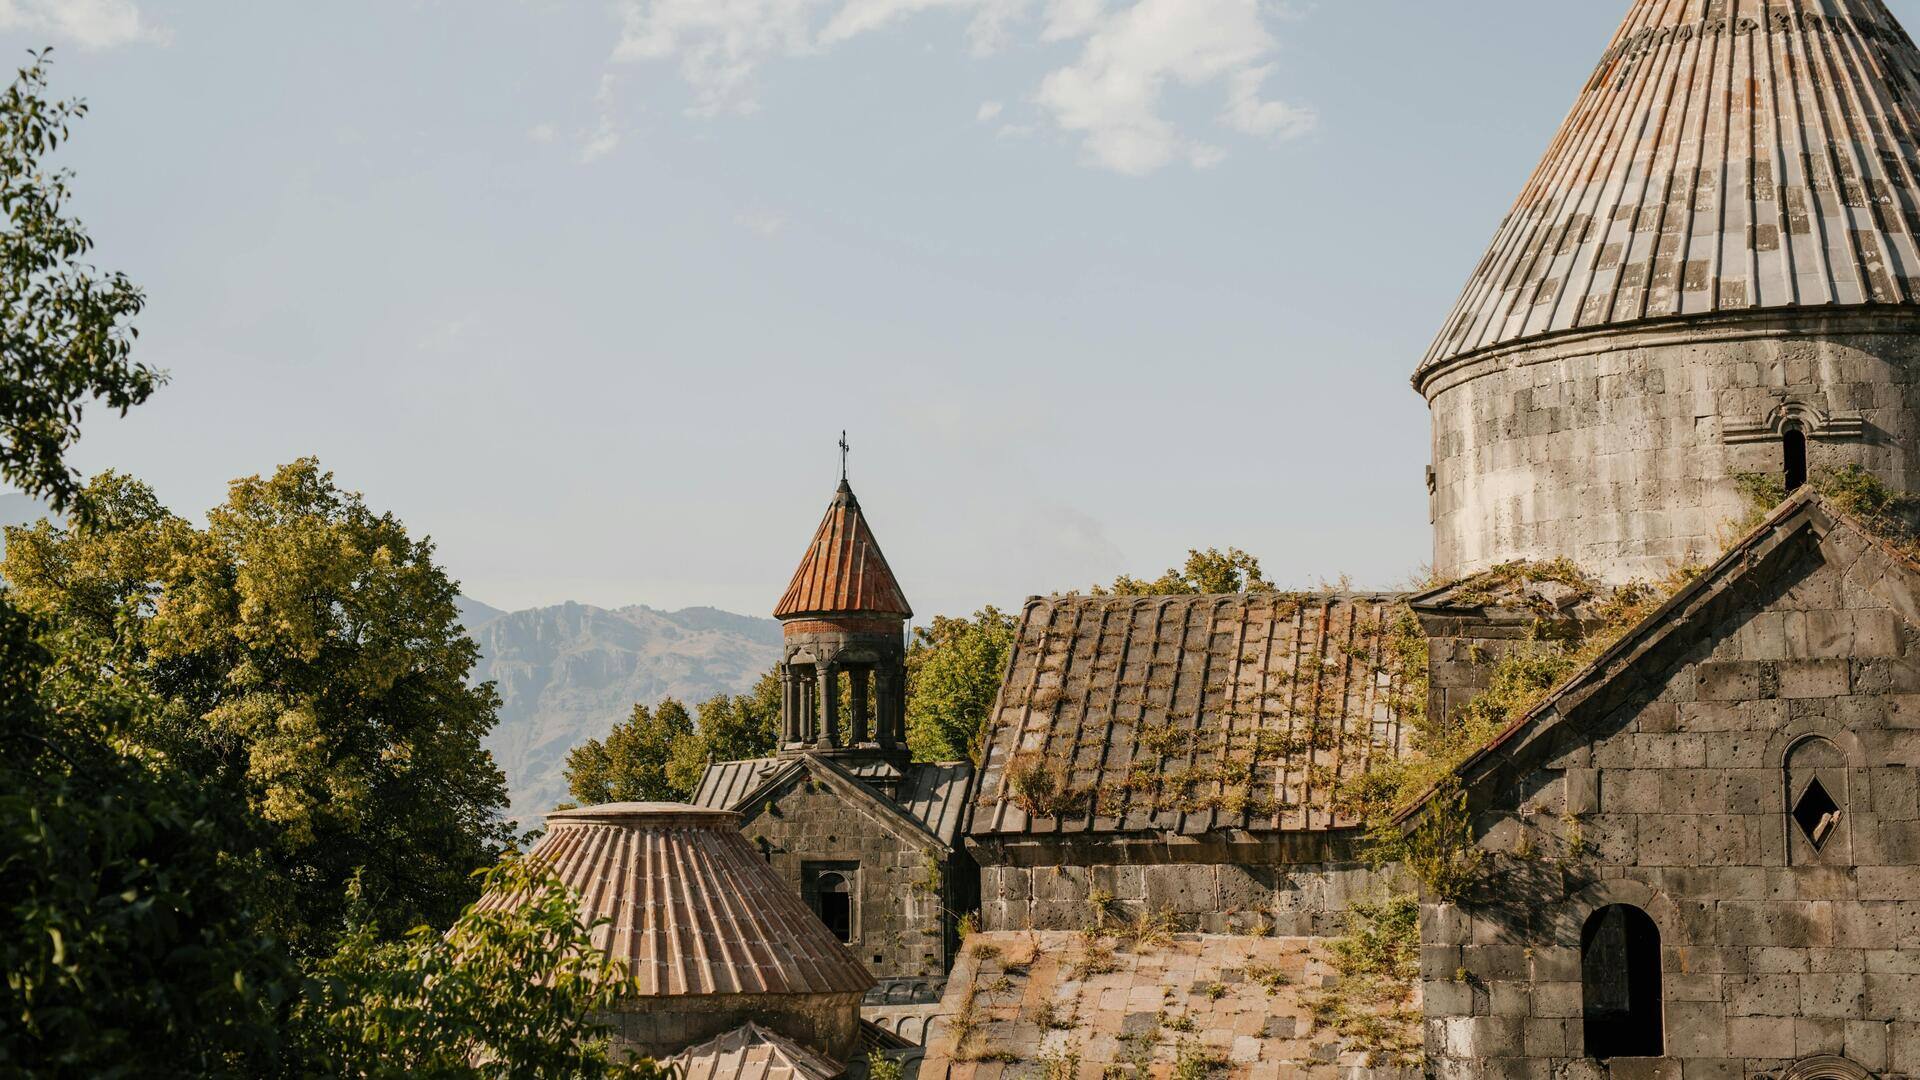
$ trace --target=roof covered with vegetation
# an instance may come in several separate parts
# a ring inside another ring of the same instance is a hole
[[[1350,827],[1360,823],[1335,804],[1342,782],[1408,752],[1400,717],[1408,685],[1402,674],[1409,649],[1424,657],[1424,643],[1396,595],[1255,593],[1114,598],[1070,596],[1031,600],[1023,613],[1004,685],[992,715],[970,834],[1173,832],[1192,835],[1218,830],[1310,831]]]

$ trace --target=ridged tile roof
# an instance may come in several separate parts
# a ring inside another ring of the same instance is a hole
[[[1422,372],[1459,356],[1560,331],[1624,324],[1665,317],[1806,306],[1920,304],[1920,54],[1881,0],[1637,0],[1420,366]]]
[[[642,996],[738,994],[862,994],[874,984],[872,977],[738,833],[739,815],[680,804],[620,803],[556,812],[547,816],[548,831],[527,857],[548,861],[566,884],[581,894],[583,921],[610,920],[593,931],[594,941],[627,964]],[[480,901],[482,909],[509,906],[515,897],[491,894]]]
[[[831,1080],[846,1073],[845,1066],[759,1025],[750,1022],[708,1041],[681,1052],[663,1063],[677,1068],[679,1080]]]
[[[1273,593],[1143,598],[1060,597],[1030,601],[1025,608],[990,733],[969,834],[1174,832],[1192,834],[1216,830],[1313,831],[1358,825],[1333,807],[1337,784],[1407,751],[1396,707],[1401,686],[1388,639],[1400,603],[1398,596]]]
[[[866,614],[911,618],[911,609],[879,546],[849,485],[843,480],[804,557],[774,613],[779,620],[808,615]]]
[[[862,774],[885,772],[872,778],[897,782],[899,796],[894,802],[903,812],[948,846],[957,843],[975,770],[969,762],[917,763],[908,766],[904,775],[881,763],[847,763],[844,770],[860,779],[869,779]],[[751,813],[757,793],[783,775],[786,768],[805,769],[803,758],[767,758],[711,763],[703,774],[691,802],[701,807]],[[874,798],[886,798],[875,790]]]

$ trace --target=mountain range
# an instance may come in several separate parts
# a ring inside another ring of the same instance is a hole
[[[494,681],[502,701],[499,723],[484,743],[507,775],[511,805],[509,814],[525,826],[536,825],[552,806],[567,797],[564,769],[567,752],[586,739],[602,737],[638,703],[652,704],[671,695],[691,707],[717,694],[746,692],[781,656],[781,632],[778,622],[706,608],[663,611],[642,605],[608,609],[573,603],[508,613],[464,597],[460,601],[463,624],[480,648],[482,658],[471,675],[473,682]]]

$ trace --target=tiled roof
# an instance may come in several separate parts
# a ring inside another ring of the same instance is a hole
[[[1013,833],[1209,832],[1215,830],[1322,830],[1359,824],[1333,807],[1336,785],[1407,749],[1395,708],[1400,688],[1387,640],[1400,604],[1395,596],[1254,594],[1139,598],[1056,597],[1027,603],[997,707],[969,832],[976,837]]]
[[[776,1033],[751,1022],[691,1048],[671,1057],[664,1063],[677,1068],[679,1080],[832,1080],[846,1073],[846,1067]]]
[[[912,611],[880,548],[849,485],[843,481],[774,615],[781,619],[807,615],[868,614],[911,618]]]
[[[862,994],[874,984],[871,976],[739,834],[737,814],[679,804],[621,803],[556,812],[548,816],[548,830],[528,857],[548,861],[566,884],[582,895],[582,921],[610,920],[593,931],[594,940],[627,965],[643,996],[738,994]],[[506,907],[517,898],[491,893],[479,902],[482,909]]]
[[[950,845],[956,842],[966,816],[967,802],[975,772],[970,762],[918,763],[910,768],[900,788],[899,805],[931,832]]]
[[[897,808],[948,846],[956,843],[962,826],[974,772],[970,762],[912,763],[898,781]],[[690,801],[697,806],[751,813],[756,794],[785,776],[784,768],[804,769],[807,758],[786,759],[772,758],[710,763]],[[849,761],[840,766],[844,771],[861,780],[892,781],[901,775],[896,767],[880,762]],[[868,788],[877,800],[886,798],[881,792]]]
[[[1676,316],[1809,306],[1920,303],[1920,156],[1920,54],[1881,0],[1808,0],[1790,5],[1762,0],[1638,0],[1501,228],[1420,368],[1423,373],[1456,357],[1550,333]]]

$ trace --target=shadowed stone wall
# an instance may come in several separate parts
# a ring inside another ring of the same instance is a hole
[[[741,833],[764,854],[775,871],[811,902],[809,870],[831,869],[845,872],[854,885],[852,952],[877,979],[943,977],[948,967],[949,911],[960,910],[951,889],[966,890],[934,838],[910,839],[904,824],[882,821],[878,808],[869,808],[813,780],[803,778],[759,806],[745,808]]]
[[[1885,310],[1692,318],[1686,325],[1571,335],[1442,364],[1419,382],[1433,414],[1432,489],[1436,575],[1448,581],[1501,562],[1566,556],[1609,582],[1658,577],[1689,560],[1706,561],[1730,541],[1726,526],[1748,509],[1734,474],[1784,475],[1780,428],[1791,421],[1806,429],[1813,470],[1860,464],[1902,491],[1920,481],[1910,447],[1920,446],[1915,400],[1920,317]]]
[[[1710,601],[1715,607],[1642,658],[1584,710],[1512,755],[1513,766],[1477,784],[1475,826],[1492,868],[1467,901],[1423,904],[1423,972],[1429,1064],[1440,1077],[1652,1077],[1717,1080],[1780,1075],[1797,1060],[1838,1054],[1884,1077],[1920,1073],[1920,814],[1913,766],[1920,765],[1920,608],[1911,574],[1844,524],[1819,541],[1803,533]],[[1586,992],[1582,980],[1582,931],[1592,913],[1615,903],[1642,909],[1659,928],[1665,1044],[1663,1058],[1584,1062]],[[1791,813],[1801,792],[1817,778],[1839,810],[1817,847]]]
[[[752,1021],[840,1061],[853,1061],[860,1048],[860,994],[824,995],[727,994],[722,995],[640,998],[623,1002],[619,1010],[601,1018],[609,1025],[614,1049],[634,1056],[663,1058]]]
[[[1033,839],[1015,843],[970,841],[981,861],[982,930],[1077,930],[1089,925],[1095,893],[1121,915],[1172,912],[1185,930],[1219,934],[1269,933],[1284,936],[1336,936],[1346,931],[1346,913],[1353,900],[1413,891],[1411,881],[1395,868],[1375,870],[1358,857],[1351,837],[1293,834],[1264,843],[1185,838],[1134,841]]]

